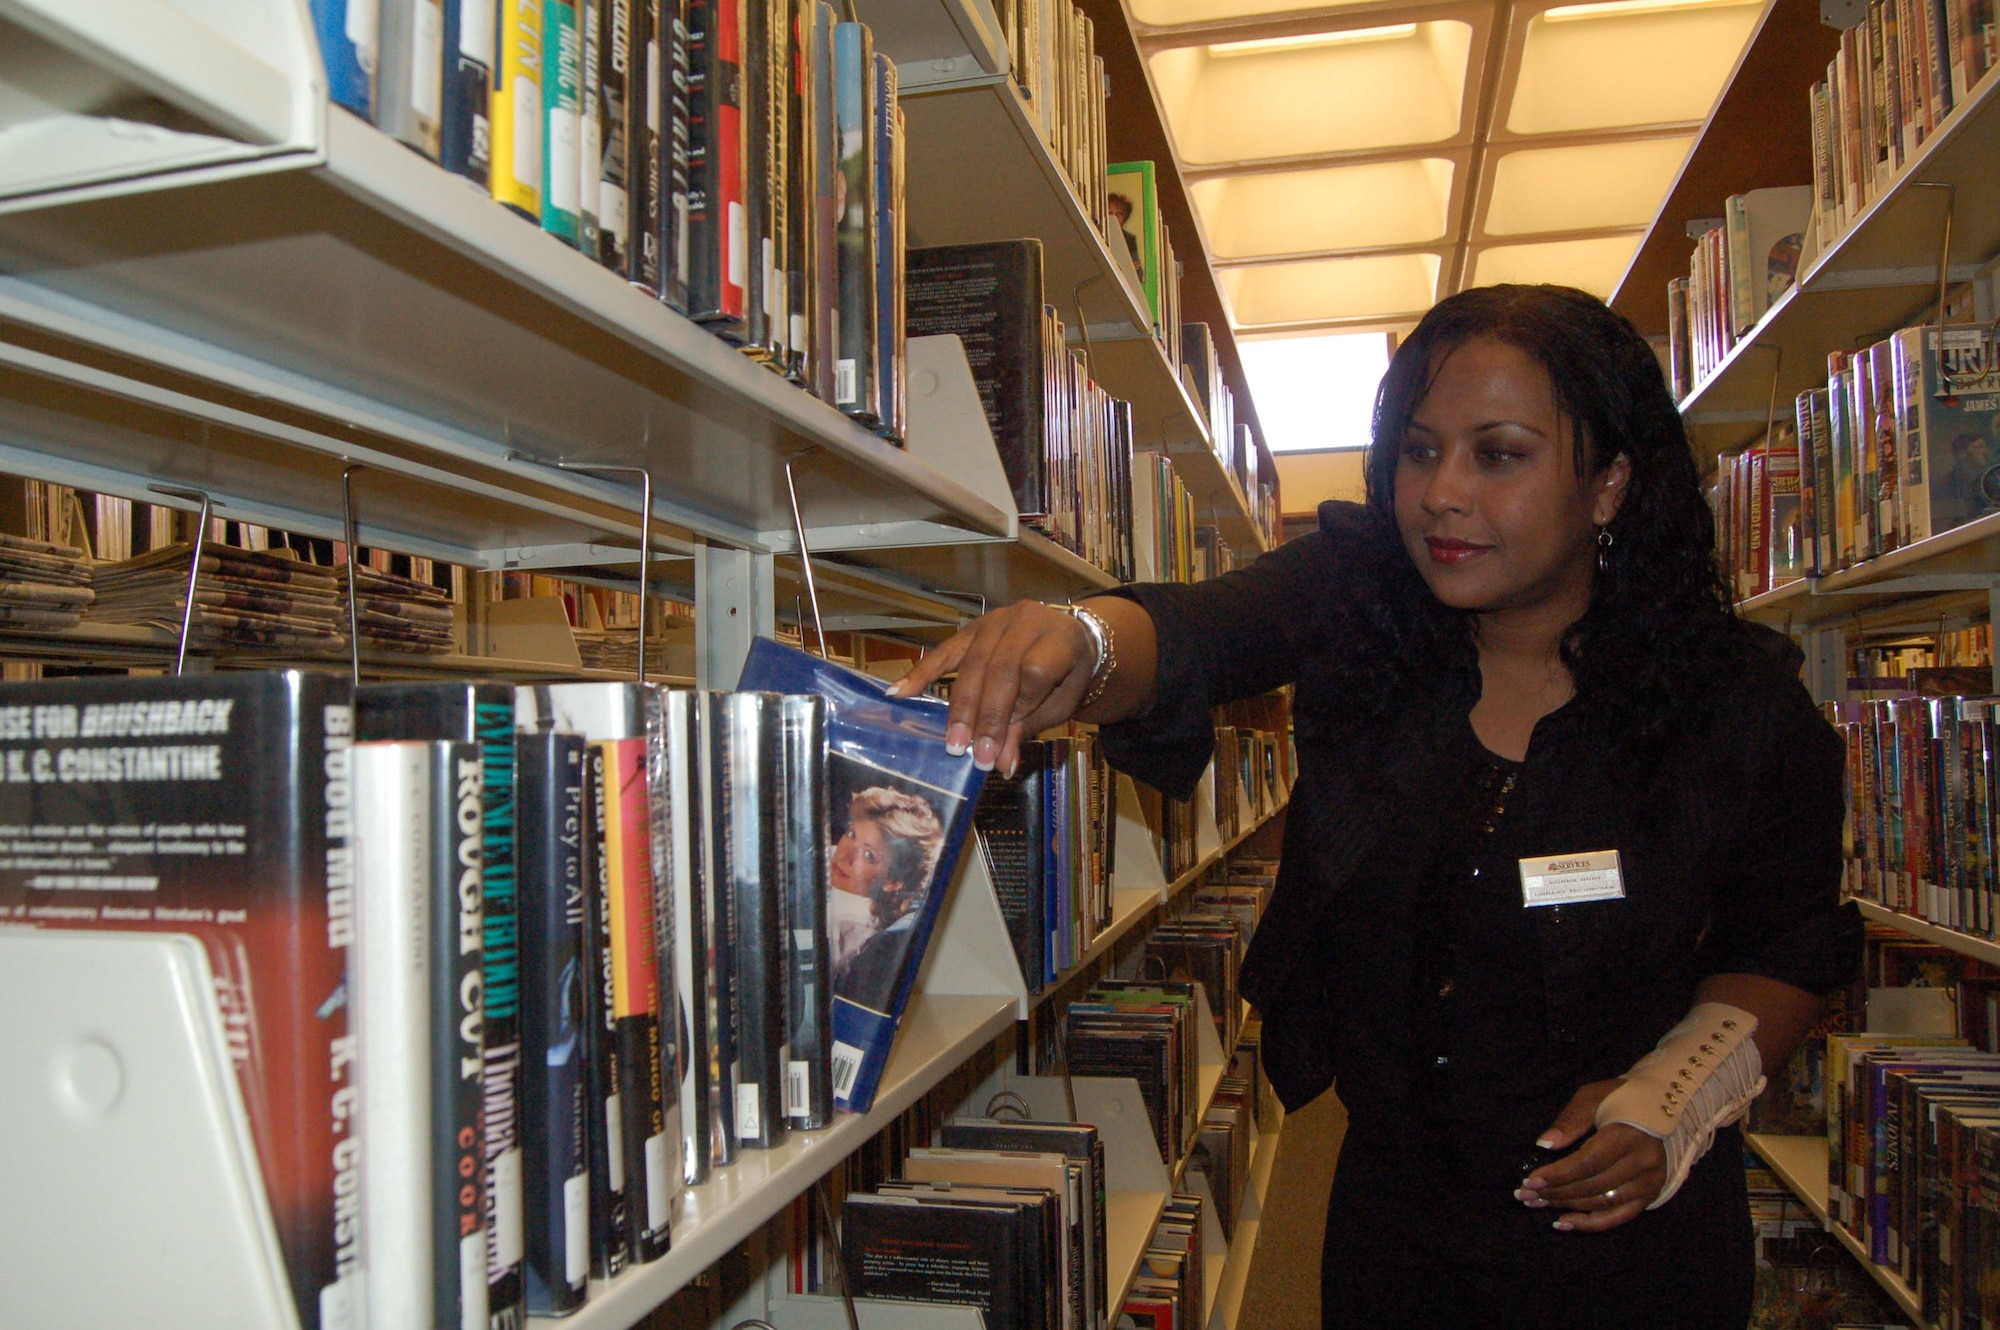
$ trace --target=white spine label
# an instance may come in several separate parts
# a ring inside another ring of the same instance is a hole
[[[610,1190],[615,1194],[622,1194],[626,1186],[624,1171],[622,1113],[621,1097],[615,1093],[605,1099],[605,1112],[607,1139],[611,1145],[607,1152]]]
[[[419,117],[434,123],[442,118],[443,52],[443,12],[436,0],[417,0],[413,21],[413,60],[410,75],[410,104]]]
[[[760,1135],[761,1101],[761,1086],[754,1082],[740,1082],[737,1088],[736,1103],[736,1131],[739,1139],[754,1139]]]
[[[566,1282],[572,1286],[582,1286],[587,1279],[589,1268],[589,1175],[585,1173],[568,1178],[564,1184],[564,1271]]]
[[[495,1207],[495,1239],[499,1265],[504,1268],[517,1265],[522,1261],[525,1250],[525,1237],[522,1151],[517,1147],[505,1151],[496,1158],[494,1175],[498,1192]]]
[[[666,1229],[670,1221],[670,1206],[675,1189],[670,1184],[670,1166],[675,1157],[664,1132],[647,1138],[644,1145],[647,1180],[647,1231],[652,1234]]]

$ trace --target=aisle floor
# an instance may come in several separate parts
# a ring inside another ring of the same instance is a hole
[[[1344,1107],[1331,1092],[1285,1118],[1262,1211],[1266,1219],[1260,1224],[1237,1325],[1239,1330],[1316,1330],[1319,1326],[1319,1270],[1326,1202],[1346,1122]]]

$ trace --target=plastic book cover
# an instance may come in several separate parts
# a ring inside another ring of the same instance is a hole
[[[489,174],[489,189],[495,200],[539,224],[542,204],[543,119],[542,66],[544,54],[544,7],[539,0],[498,0],[495,81],[491,103],[492,146]]]
[[[488,0],[444,0],[442,119],[439,135],[439,160],[447,170],[465,177],[482,188],[488,187],[491,143],[490,98],[495,47],[495,6]]]
[[[311,0],[310,8],[326,72],[330,100],[365,118],[371,118],[379,33],[379,8],[377,0]]]
[[[1143,298],[1154,321],[1156,335],[1162,319],[1161,286],[1161,248],[1155,167],[1151,161],[1110,164],[1106,169],[1109,212],[1121,235],[1106,238],[1115,243],[1121,238],[1128,249],[1140,278]]]
[[[349,760],[353,726],[350,685],[344,675],[287,671],[9,684],[0,693],[0,823],[6,827],[6,854],[0,857],[0,920],[13,926],[183,932],[203,943],[300,1321],[305,1330],[344,1325],[359,1314],[360,1235],[350,1207],[359,1181],[360,1142],[348,1129],[357,1089],[346,980],[355,933]]]
[[[746,690],[820,694],[827,705],[828,924],[836,945],[832,971],[834,994],[832,1058],[836,1108],[861,1113],[870,1107],[966,837],[984,777],[968,755],[953,757],[943,747],[948,705],[933,697],[889,698],[885,682],[761,638],[752,645],[738,686]]]
[[[543,46],[541,64],[541,106],[543,146],[539,178],[542,201],[541,227],[573,247],[581,246],[581,192],[582,174],[580,130],[582,58],[582,36],[579,29],[577,5],[566,0],[545,0],[543,15]]]
[[[687,0],[689,128],[686,239],[688,250],[686,313],[722,332],[739,336],[746,313],[748,238],[743,196],[746,146],[743,74],[746,10],[741,0]]]
[[[866,24],[842,23],[835,26],[833,70],[839,170],[844,196],[837,227],[837,258],[839,273],[834,404],[847,413],[872,422],[878,415],[874,361],[878,351],[877,234],[874,199],[876,180],[873,162],[875,151],[872,36]]]
[[[401,142],[435,161],[439,158],[445,64],[443,11],[439,0],[380,0],[378,41],[377,92],[373,108],[375,124]]]

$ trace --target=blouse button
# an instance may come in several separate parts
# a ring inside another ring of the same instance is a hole
[[[1480,867],[1476,866],[1471,870],[1471,876],[1475,878],[1479,877],[1481,873]]]
[[[1556,906],[1550,909],[1549,914],[1551,924],[1559,924],[1563,920],[1562,907]]]

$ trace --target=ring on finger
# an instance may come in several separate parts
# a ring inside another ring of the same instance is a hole
[[[1617,1198],[1617,1189],[1614,1187],[1603,1193],[1603,1198],[1608,1202],[1615,1202]]]

